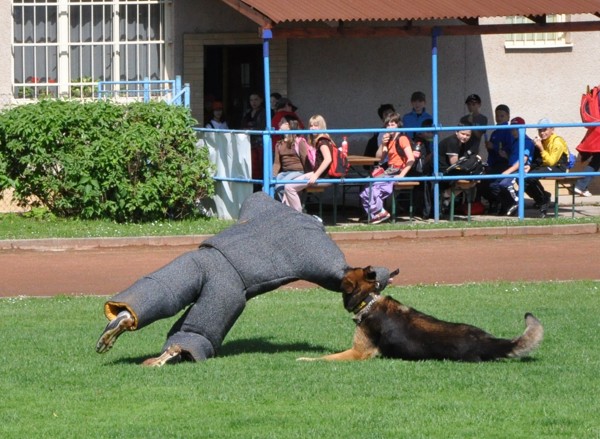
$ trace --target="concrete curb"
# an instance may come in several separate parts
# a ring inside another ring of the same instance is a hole
[[[461,228],[410,230],[363,231],[351,232],[334,232],[328,233],[334,241],[350,241],[392,239],[430,239],[493,236],[524,236],[594,234],[600,233],[600,228],[598,224],[567,224],[563,225],[525,226],[490,227],[476,228]],[[63,238],[0,240],[0,250],[81,250],[97,248],[114,248],[136,246],[189,246],[198,245],[212,235],[187,235],[183,236],[165,236],[90,238]]]

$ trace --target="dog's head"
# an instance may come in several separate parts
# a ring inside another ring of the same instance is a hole
[[[351,312],[371,293],[378,294],[392,281],[393,277],[399,273],[399,268],[392,272],[383,267],[374,267],[368,266],[363,268],[350,268],[346,270],[344,277],[342,281],[341,288],[343,295],[343,301],[345,309]]]

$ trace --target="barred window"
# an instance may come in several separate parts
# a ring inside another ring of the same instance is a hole
[[[15,98],[39,98],[45,96],[82,98],[93,97],[97,81],[140,81],[146,79],[165,79],[165,0],[13,0],[12,6],[13,20],[13,57],[14,72],[13,93]]]
[[[566,47],[571,45],[570,33],[566,32],[547,32],[543,33],[528,33],[506,34],[505,47],[511,49],[524,49],[547,48]],[[570,21],[570,15],[564,14],[547,15],[545,20],[549,23],[558,23]],[[530,19],[520,16],[511,16],[506,19],[508,24],[513,24],[534,23]]]

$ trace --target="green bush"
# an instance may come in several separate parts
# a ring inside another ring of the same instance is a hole
[[[181,219],[198,215],[197,200],[213,195],[212,165],[206,149],[196,147],[196,135],[192,127],[195,123],[187,109],[158,102],[129,104],[125,106],[103,101],[84,103],[72,101],[45,100],[38,103],[14,108],[0,115],[0,190],[13,186],[15,199],[22,205],[43,206],[59,217],[74,217],[84,219],[106,218],[121,222],[132,221],[136,222],[170,218]]]

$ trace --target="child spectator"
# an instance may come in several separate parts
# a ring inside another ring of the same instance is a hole
[[[220,101],[214,101],[212,104],[212,117],[210,121],[206,124],[205,128],[220,129],[229,129],[227,122],[225,121],[223,109],[223,103]]]
[[[331,151],[331,139],[327,133],[319,133],[309,135],[309,146],[308,150],[310,166],[310,171],[293,179],[296,180],[304,180],[304,183],[294,184],[286,184],[284,188],[284,203],[301,212],[302,210],[302,205],[299,194],[303,190],[307,187],[315,184],[317,179],[323,177],[327,177],[327,170],[332,160]],[[320,115],[313,115],[309,121],[309,130],[326,130],[327,128],[325,119]],[[314,160],[310,157],[314,154]]]
[[[388,177],[390,180],[373,183],[365,188],[360,194],[360,198],[363,206],[367,214],[369,224],[378,224],[389,219],[391,215],[384,208],[384,200],[390,196],[393,192],[394,179],[401,178],[405,176],[410,170],[414,162],[414,158],[410,141],[406,135],[398,132],[389,132],[384,134],[382,142],[377,150],[376,157],[382,162],[387,162],[387,168],[382,176]],[[386,119],[385,124],[386,128],[391,129],[399,128],[400,124],[400,115],[397,113],[390,113]]]
[[[466,99],[465,104],[468,110],[468,114],[464,115],[459,121],[460,124],[468,124],[474,126],[483,126],[488,125],[488,118],[484,115],[480,113],[481,103],[481,98],[476,94],[471,94]],[[467,145],[472,154],[480,155],[480,146],[482,137],[485,138],[486,130],[473,130],[472,135]]]
[[[418,128],[422,126],[422,122],[427,119],[434,119],[426,110],[426,97],[424,93],[420,91],[415,91],[411,96],[411,102],[412,110],[404,115],[402,118],[402,126],[405,128]],[[410,133],[409,136],[414,139],[414,133]]]

